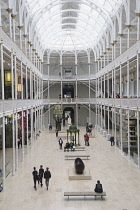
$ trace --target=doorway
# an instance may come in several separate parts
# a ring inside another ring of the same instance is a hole
[[[71,119],[71,123],[74,124],[74,109],[71,107],[66,107],[63,111],[63,126],[68,126],[68,117],[72,118]]]

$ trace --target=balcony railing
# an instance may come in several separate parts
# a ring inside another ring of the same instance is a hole
[[[45,99],[41,99],[17,100],[0,100],[0,117],[2,117],[4,115],[8,115],[13,113],[14,112],[20,112],[20,111],[36,107],[51,104],[49,105],[56,104],[96,104],[100,104],[117,108],[129,109],[134,110],[139,110],[140,112],[140,98],[136,99],[137,98],[127,98],[123,99],[119,98],[114,99],[110,98],[61,98],[63,99],[55,98],[49,98]]]
[[[70,80],[77,80],[75,79],[80,80],[87,80],[92,79],[90,80],[96,79],[95,74],[92,74],[88,75],[90,74],[86,74],[84,75],[70,75],[69,77],[66,75],[62,75],[62,77],[59,75],[48,75],[50,76],[46,75],[43,75],[43,80],[49,80],[47,79],[51,80],[56,81],[61,81],[61,79],[65,81]]]

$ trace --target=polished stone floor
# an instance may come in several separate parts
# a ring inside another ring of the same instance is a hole
[[[140,171],[137,166],[133,161],[129,161],[121,154],[119,149],[114,146],[110,147],[110,142],[98,132],[94,131],[95,138],[90,138],[90,147],[86,146],[86,151],[66,152],[59,149],[58,140],[55,136],[55,132],[46,130],[43,131],[33,147],[29,149],[29,154],[26,153],[24,163],[19,158],[19,168],[15,176],[9,175],[6,180],[6,190],[0,193],[0,209],[5,210],[73,210],[77,209],[84,210],[140,210]],[[64,156],[68,154],[86,154],[90,155],[90,160],[83,160],[85,164],[85,172],[90,174],[93,178],[90,180],[68,180],[68,174],[70,171],[74,174],[74,160],[65,160]],[[34,190],[33,186],[32,171],[34,166],[39,167],[41,163],[45,167],[43,168],[49,167],[52,175],[50,182],[49,190],[47,191],[44,183],[43,187],[37,186],[37,191]],[[103,188],[107,195],[105,199],[96,198],[92,197],[70,197],[69,201],[64,195],[64,191],[93,191],[97,180],[100,180],[103,185]],[[83,147],[84,145],[83,135],[85,134],[85,128],[80,128],[80,142]],[[66,141],[66,131],[59,133],[59,137],[62,137],[64,144]]]

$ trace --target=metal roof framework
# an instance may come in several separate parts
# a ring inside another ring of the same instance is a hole
[[[103,35],[107,27],[112,24],[112,17],[115,16],[118,9],[122,3],[122,0],[62,0],[26,0],[26,7],[30,14],[30,17],[32,21],[32,30],[36,30],[41,41],[46,50],[58,50],[62,51],[71,50],[69,51],[76,50],[84,50],[93,49],[98,43],[100,39]]]

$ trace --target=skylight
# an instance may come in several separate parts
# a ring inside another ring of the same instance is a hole
[[[93,48],[98,42],[104,31],[107,27],[110,22],[112,16],[114,16],[116,11],[119,7],[123,0],[26,0],[26,6],[32,19],[34,22],[34,27],[38,34],[39,38],[46,50],[80,50],[84,49]]]

